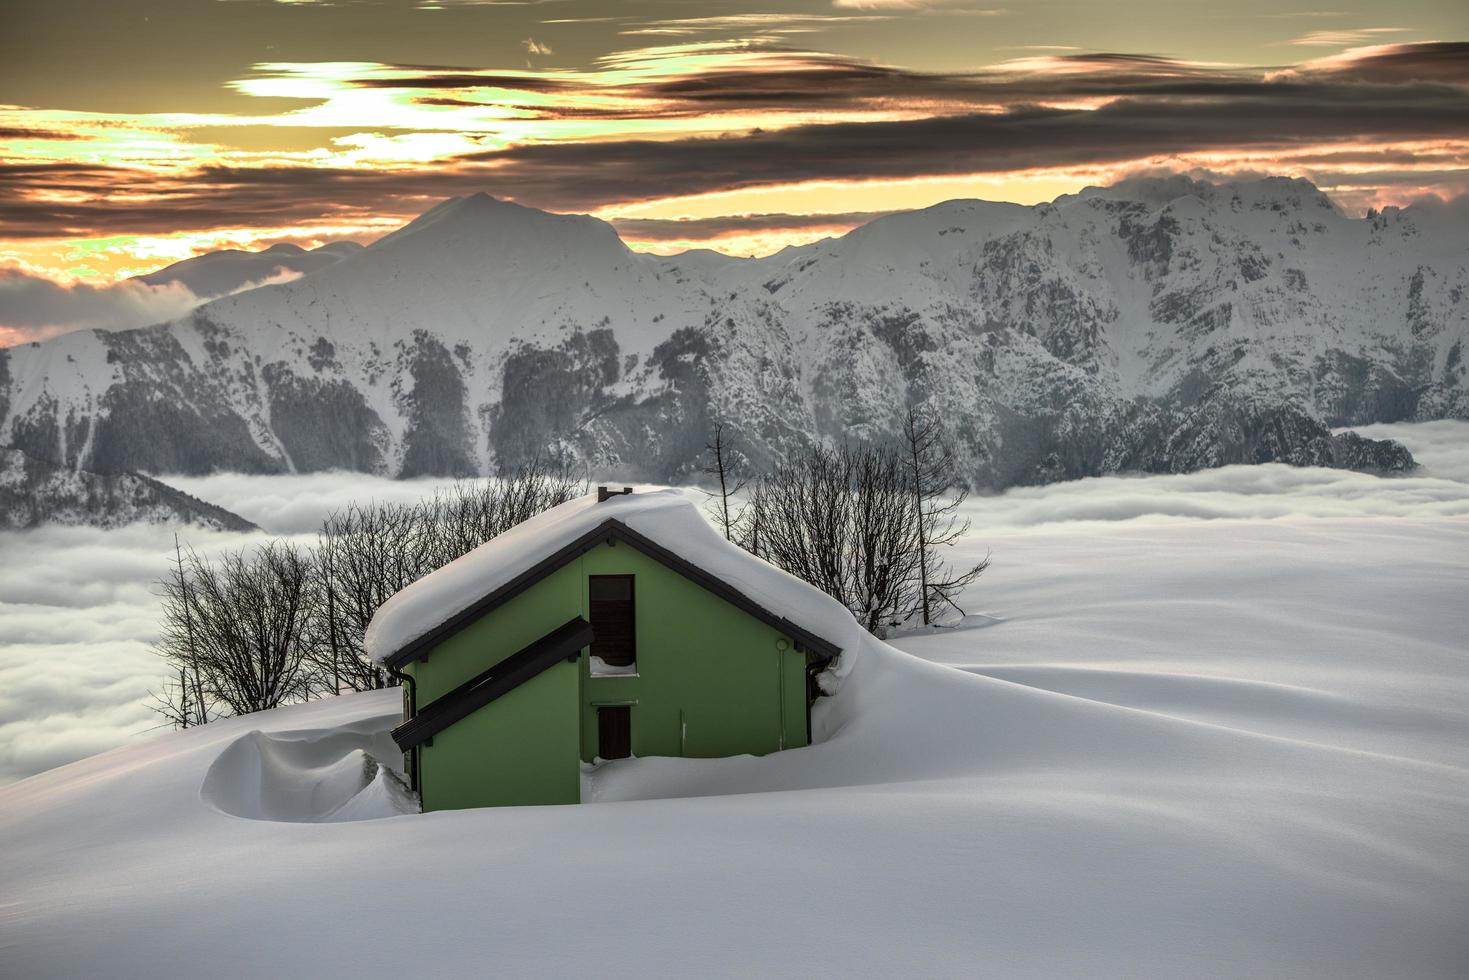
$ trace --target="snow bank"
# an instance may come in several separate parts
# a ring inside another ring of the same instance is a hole
[[[397,770],[402,756],[388,734],[402,718],[396,713],[337,729],[269,734],[255,730],[231,743],[210,766],[201,789],[201,797],[222,812],[252,819],[298,822],[361,820],[417,812],[417,806]]]
[[[599,503],[595,495],[583,496],[535,516],[400,591],[379,608],[365,634],[367,655],[380,661],[611,518],[616,519],[720,579],[771,612],[784,617],[841,648],[845,653],[823,676],[832,691],[851,668],[863,632],[848,610],[813,586],[782,571],[726,541],[678,490],[666,489],[614,496]]]

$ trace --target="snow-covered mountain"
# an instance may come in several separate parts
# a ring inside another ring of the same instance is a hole
[[[348,241],[330,243],[311,250],[289,243],[279,243],[260,251],[225,249],[190,258],[135,278],[150,285],[182,284],[201,299],[209,299],[235,292],[251,284],[283,276],[304,274],[329,266],[361,249],[361,245]]]
[[[256,529],[255,525],[233,513],[138,473],[98,473],[64,467],[31,456],[19,450],[0,446],[0,530],[24,529],[46,524],[83,525],[111,528],[137,522],[160,524],[189,523],[218,530],[248,531]]]
[[[590,217],[550,214],[478,195],[448,200],[376,243],[299,279],[218,299],[178,321],[141,330],[80,332],[0,353],[0,440],[72,466],[157,472],[359,470],[395,475],[487,473],[553,452],[588,461],[595,473],[676,481],[696,471],[710,425],[722,419],[757,466],[809,441],[891,434],[906,403],[929,403],[947,417],[969,481],[997,487],[1124,470],[1172,471],[1263,460],[1394,469],[1412,464],[1401,446],[1332,435],[1327,426],[1469,415],[1463,355],[1469,324],[1469,226],[1448,208],[1417,207],[1349,218],[1308,182],[1277,179],[1218,186],[1173,177],[1090,190],[1033,207],[960,200],[880,219],[841,238],[744,261],[702,251],[667,258],[629,251],[609,225]]]

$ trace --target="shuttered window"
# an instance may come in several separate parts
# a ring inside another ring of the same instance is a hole
[[[590,653],[608,666],[619,667],[633,666],[636,658],[634,611],[634,580],[632,575],[599,575],[589,577],[589,616],[594,635]]]

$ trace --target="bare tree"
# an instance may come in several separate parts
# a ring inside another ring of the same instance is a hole
[[[164,614],[161,650],[179,673],[179,683],[159,697],[165,717],[180,725],[206,722],[208,709],[239,715],[306,698],[310,692],[307,660],[310,644],[309,625],[315,600],[310,555],[289,543],[267,542],[254,550],[226,552],[214,562],[191,551],[177,554],[174,574],[163,583]]]
[[[933,410],[909,405],[905,417],[902,432],[902,443],[916,522],[919,580],[916,610],[925,626],[932,624],[935,606],[948,605],[963,615],[956,601],[957,596],[989,567],[989,557],[974,565],[956,572],[942,561],[937,549],[950,547],[968,532],[970,524],[957,513],[968,493],[961,487],[956,488],[954,453]]]
[[[190,576],[186,569],[179,539],[175,533],[175,560],[170,569],[169,576],[162,584],[164,603],[163,629],[158,648],[176,674],[176,679],[165,685],[161,691],[154,692],[155,708],[172,726],[183,729],[208,723],[210,703],[204,694],[199,666],[195,654],[197,647],[194,626]]]
[[[392,595],[437,567],[436,554],[443,546],[432,539],[432,515],[421,505],[353,504],[328,516],[318,534],[315,563],[322,614],[315,621],[311,656],[319,674],[331,674],[335,690],[372,690],[391,685],[393,679],[378,665],[366,657],[363,647],[366,630],[378,607]]]
[[[155,696],[155,708],[168,723],[180,728],[207,723],[212,715],[255,711],[329,692],[383,688],[397,682],[364,653],[364,635],[378,607],[400,589],[532,516],[586,492],[586,484],[561,470],[536,463],[506,478],[457,484],[418,504],[354,504],[329,516],[321,527],[314,552],[275,540],[250,551],[229,552],[212,561],[178,546],[168,577],[161,582],[163,618],[159,652],[168,661],[171,678]]]
[[[319,675],[332,677],[333,690],[369,690],[397,684],[395,679],[364,653],[365,632],[378,607],[399,590],[540,512],[583,494],[587,486],[564,471],[535,462],[506,478],[458,483],[417,504],[354,504],[329,516],[318,533],[317,566],[321,603],[312,651],[313,662]]]
[[[848,607],[870,632],[879,632],[900,620],[912,604],[918,552],[909,492],[901,457],[889,447],[843,447],[836,451],[814,446],[761,480],[758,487],[758,545],[762,557],[828,593]]]
[[[731,499],[746,487],[746,479],[736,475],[736,470],[744,458],[730,447],[724,437],[725,425],[721,422],[715,424],[712,441],[705,446],[709,459],[703,473],[717,477],[719,489],[717,495],[709,493],[712,515],[728,541],[733,541],[743,514],[742,510],[731,511]]]
[[[738,527],[738,538],[734,541],[742,548],[758,557],[769,560],[768,550],[765,545],[763,534],[764,529],[765,501],[763,490],[764,480],[755,480],[750,486],[748,503],[742,512]]]
[[[966,494],[954,488],[954,458],[933,415],[916,409],[908,412],[900,445],[812,447],[754,482],[735,540],[744,548],[821,589],[846,605],[870,632],[879,633],[919,616],[926,625],[933,622],[941,605],[957,609],[956,596],[988,567],[989,559],[956,571],[942,560],[941,549],[953,546],[970,528],[958,513]]]
[[[523,521],[586,492],[586,480],[573,478],[568,469],[536,460],[510,475],[483,482],[461,482],[439,492],[421,507],[430,549],[429,561],[436,566],[446,564]]]

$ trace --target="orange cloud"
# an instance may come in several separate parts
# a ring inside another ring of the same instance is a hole
[[[924,72],[787,46],[771,32],[796,32],[810,15],[761,15],[711,32],[748,29],[749,38],[702,38],[708,17],[659,22],[672,42],[614,52],[581,69],[440,68],[355,62],[261,64],[231,85],[263,106],[259,112],[110,114],[0,105],[0,260],[23,261],[55,277],[104,281],[227,244],[369,240],[446,196],[481,190],[549,209],[593,211],[618,222],[640,248],[712,245],[738,252],[765,251],[845,230],[862,216],[966,195],[1031,203],[1145,167],[1272,172],[1309,177],[1352,206],[1409,194],[1450,195],[1463,186],[1469,133],[1469,45],[1439,42],[1361,47],[1280,71],[1138,54],[1052,50],[964,72]]]

